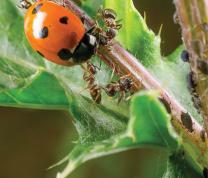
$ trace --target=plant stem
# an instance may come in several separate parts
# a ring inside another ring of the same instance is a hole
[[[106,47],[100,46],[98,50],[98,54],[101,60],[103,61],[116,71],[119,76],[126,75],[130,74],[130,76],[134,82],[136,90],[144,89],[149,90],[153,89],[159,91],[162,99],[167,104],[168,104],[171,110],[171,118],[172,124],[178,134],[182,137],[184,149],[191,155],[196,162],[196,164],[201,170],[205,167],[208,167],[208,153],[204,151],[208,149],[208,141],[207,137],[202,128],[192,116],[188,121],[191,125],[191,129],[187,127],[181,119],[181,115],[187,112],[167,91],[163,89],[159,82],[148,72],[136,58],[127,51],[116,41],[114,41],[111,50],[107,49]],[[74,3],[69,0],[66,0],[66,6],[73,11],[79,16],[81,17],[84,15],[88,25],[93,25],[94,21],[89,17],[78,7]]]
[[[208,0],[174,0],[177,12],[179,22],[181,26],[182,30],[183,39],[187,49],[190,55],[190,65],[193,76],[193,80],[195,84],[194,93],[194,97],[198,97],[200,104],[200,110],[202,114],[204,119],[204,123],[207,134],[208,132]]]

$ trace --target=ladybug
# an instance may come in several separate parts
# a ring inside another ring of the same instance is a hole
[[[26,37],[33,49],[35,49],[40,55],[49,60],[55,63],[66,66],[71,66],[85,62],[92,57],[95,53],[98,45],[97,38],[93,35],[85,28],[84,24],[81,19],[68,9],[63,6],[52,1],[46,0],[39,0],[32,4],[26,0],[21,0],[20,7],[27,9],[24,20],[24,29]]]

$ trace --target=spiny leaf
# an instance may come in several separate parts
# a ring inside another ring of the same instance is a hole
[[[1,104],[2,106],[19,107],[33,108],[46,109],[65,109],[65,111],[68,107],[68,101],[65,92],[57,79],[51,74],[42,70],[39,70],[38,73],[31,77],[28,83],[21,88],[8,90],[9,91],[2,91],[0,95]]]
[[[96,142],[86,143],[88,144],[79,143],[72,151],[69,156],[69,163],[62,173],[57,174],[57,178],[64,178],[68,176],[73,170],[85,162],[91,159],[122,151],[128,150],[129,149],[143,147],[147,146],[151,147],[155,147],[155,146],[167,149],[170,153],[177,149],[178,145],[175,134],[171,127],[170,120],[170,116],[166,112],[165,108],[161,105],[157,99],[157,95],[153,92],[142,92],[133,97],[131,104],[131,111],[130,120],[126,131],[122,133],[105,140]]]

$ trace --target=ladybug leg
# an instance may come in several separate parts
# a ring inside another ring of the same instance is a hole
[[[115,64],[113,64],[113,69],[111,74],[110,81],[112,80],[115,74],[115,70],[116,70]]]

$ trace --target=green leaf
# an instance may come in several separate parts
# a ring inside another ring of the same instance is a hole
[[[114,9],[115,11],[118,15],[118,19],[119,19],[123,20],[121,22],[123,26],[119,31],[119,33],[117,39],[120,43],[136,57],[146,66],[157,63],[159,62],[161,57],[160,50],[160,37],[155,35],[151,30],[149,30],[147,26],[145,21],[135,8],[132,0],[104,0],[104,7]]]
[[[1,8],[0,13],[0,39],[1,43],[0,48],[0,58],[6,57],[6,58],[11,60],[13,61],[17,60],[21,60],[21,59],[39,66],[44,66],[44,62],[38,54],[33,51],[27,42],[27,41],[24,34],[23,25],[23,18],[20,14],[20,11],[17,11],[17,8],[14,6],[18,4],[19,1],[15,1],[18,2],[15,4],[10,1],[11,0],[7,1],[3,0],[0,3]]]
[[[161,149],[165,149],[171,153],[178,149],[178,145],[177,138],[174,131],[172,130],[170,122],[170,117],[167,113],[163,105],[161,105],[157,99],[158,95],[154,92],[141,92],[133,97],[131,104],[131,111],[130,120],[127,127],[126,131],[120,134],[114,136],[109,139],[104,140],[95,142],[79,143],[72,151],[69,156],[69,163],[62,173],[57,174],[57,178],[64,178],[68,176],[73,170],[85,162],[91,159],[96,158],[107,155],[134,148],[145,147],[160,147]],[[86,127],[86,123],[82,125]]]
[[[4,0],[0,2],[1,9],[0,12],[0,43],[1,41],[0,49],[0,71],[1,75],[0,84],[0,90],[19,88],[17,87],[22,87],[28,83],[29,83],[32,76],[38,73],[38,66],[43,66],[44,63],[38,55],[38,54],[32,52],[32,50],[26,42],[23,27],[23,19],[18,12],[12,3]]]
[[[203,178],[202,173],[200,174],[194,170],[193,169],[186,160],[184,155],[182,154],[184,153],[178,153],[178,154],[171,156],[168,162],[167,163],[167,168],[165,172],[164,173],[162,178],[187,178],[191,177],[196,178]]]
[[[96,17],[96,14],[98,10],[102,5],[103,4],[103,0],[96,0],[98,1],[92,0],[82,0],[81,2],[81,6],[88,14],[89,15],[94,18]]]
[[[49,109],[68,109],[69,105],[65,92],[63,88],[55,77],[55,76],[49,73],[39,69],[38,73],[32,76],[27,84],[20,88],[3,91],[1,92],[0,96],[1,106],[20,107],[30,108]]]

